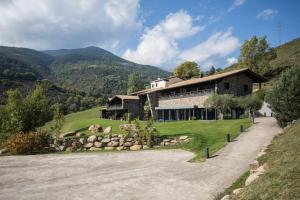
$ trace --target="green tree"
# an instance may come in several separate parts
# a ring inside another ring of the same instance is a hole
[[[239,97],[237,99],[237,103],[238,107],[242,108],[243,109],[249,113],[249,118],[251,118],[251,116],[254,123],[255,113],[261,108],[263,101],[260,97],[261,96],[255,95],[257,94],[253,94],[251,95]]]
[[[65,120],[64,115],[62,110],[58,104],[55,104],[53,107],[53,116],[54,124],[53,131],[55,131],[56,133],[60,133],[59,132],[63,126]]]
[[[175,68],[174,73],[174,75],[182,79],[186,80],[196,76],[200,76],[200,70],[197,63],[195,62],[185,61],[187,62],[184,62]]]
[[[283,126],[287,124],[287,122],[291,122],[293,120],[300,118],[300,67],[293,67],[284,72],[278,80],[274,86],[272,90],[266,97],[268,103],[269,103],[272,110],[280,125]]]
[[[142,90],[144,86],[143,85],[141,78],[139,74],[135,72],[135,73],[130,74],[128,77],[128,85],[127,94],[132,94],[130,93],[136,92]]]
[[[250,40],[246,40],[242,46],[240,50],[240,55],[238,64],[243,67],[247,67],[257,73],[264,75],[265,72],[269,70],[270,66],[270,61],[276,58],[276,52],[271,48],[270,47],[265,36],[260,38],[258,38],[254,35]]]
[[[216,70],[214,66],[211,66],[211,67],[206,73],[207,76],[212,75],[216,73]]]
[[[236,107],[236,101],[233,95],[225,94],[223,95],[213,94],[206,100],[205,105],[208,107],[213,107],[220,111],[221,117],[221,119],[223,119],[225,114],[229,111],[232,109],[230,108]]]

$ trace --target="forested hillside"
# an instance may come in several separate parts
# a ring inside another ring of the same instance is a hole
[[[155,67],[136,64],[121,58],[103,49],[95,47],[89,47],[80,49],[64,50],[54,50],[42,52],[30,49],[0,46],[0,104],[5,104],[6,98],[5,92],[10,89],[19,89],[24,96],[34,89],[35,85],[38,83],[42,84],[45,89],[48,93],[50,102],[60,104],[66,112],[71,112],[85,109],[97,105],[106,98],[116,93],[126,94],[128,76],[134,72],[139,73],[145,86],[151,80],[160,77],[165,77],[171,74]]]
[[[277,57],[273,60],[270,63],[270,68],[265,72],[262,75],[271,80],[271,81],[278,78],[282,71],[293,66],[297,66],[300,67],[300,38],[297,38],[282,45],[275,48],[274,49],[276,53]],[[248,67],[246,66],[242,66],[238,64],[235,64],[223,69],[227,71],[239,68]]]

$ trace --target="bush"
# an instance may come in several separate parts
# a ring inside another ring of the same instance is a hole
[[[49,138],[50,140],[50,135],[44,132],[31,132],[27,133],[17,133],[9,137],[6,142],[6,146],[8,150],[11,154],[31,154],[35,153],[40,152],[46,147],[48,146]]]
[[[272,91],[267,96],[267,102],[269,103],[272,110],[275,114],[274,115],[278,121],[281,126],[285,126],[287,123],[297,119],[300,117],[300,81],[299,83],[300,77],[300,67],[293,67],[284,72],[279,79],[275,84]]]

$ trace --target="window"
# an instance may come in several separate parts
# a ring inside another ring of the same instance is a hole
[[[249,89],[248,85],[247,85],[242,86],[244,87],[244,91],[247,92],[249,91]]]
[[[156,87],[158,87],[158,83],[156,83]]]
[[[224,84],[224,88],[225,90],[229,90],[230,86],[231,85],[227,82],[225,83]]]

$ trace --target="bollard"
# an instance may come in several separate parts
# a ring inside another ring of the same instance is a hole
[[[243,125],[240,125],[240,132],[244,132],[244,128]]]
[[[228,143],[231,142],[230,134],[227,134],[227,141]]]
[[[205,157],[207,160],[210,156],[209,155],[209,148],[208,147],[206,148],[204,154],[205,152]]]

